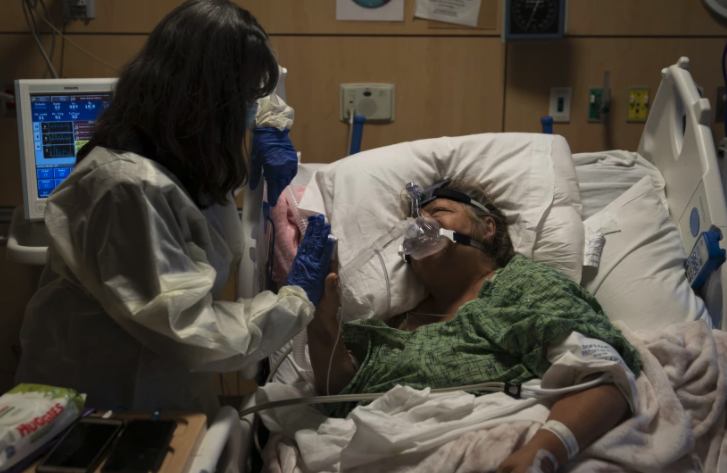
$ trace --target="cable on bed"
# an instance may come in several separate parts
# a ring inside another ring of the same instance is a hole
[[[613,375],[609,372],[604,372],[597,378],[568,387],[552,389],[518,383],[489,382],[470,385],[445,388],[431,389],[430,394],[445,393],[462,391],[471,392],[487,392],[494,393],[501,392],[515,399],[556,399],[564,395],[582,391],[606,383],[613,383]],[[387,393],[371,393],[369,394],[355,394],[311,397],[279,400],[266,403],[239,411],[239,416],[243,418],[250,414],[264,410],[295,405],[325,404],[329,403],[346,402],[373,401]]]
[[[272,368],[270,373],[265,381],[266,384],[270,382],[273,378],[279,368],[287,357],[289,356],[293,349],[294,346],[291,342],[291,345],[281,356],[276,362]]]
[[[370,394],[360,394],[338,395],[288,399],[269,402],[241,410],[239,414],[241,418],[253,413],[264,410],[295,405],[326,404],[330,403],[347,402],[373,401],[387,393],[372,393]],[[430,393],[445,393],[461,391],[500,392],[504,391],[507,395],[510,387],[517,387],[519,392],[520,385],[500,382],[490,382],[450,388],[431,389]]]

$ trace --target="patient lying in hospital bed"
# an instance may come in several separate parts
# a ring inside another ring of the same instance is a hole
[[[640,374],[641,360],[635,349],[609,321],[592,295],[558,272],[514,253],[503,214],[492,204],[480,187],[455,179],[423,203],[423,217],[434,219],[441,227],[472,238],[478,245],[448,243],[441,252],[410,261],[412,270],[428,289],[429,295],[416,309],[383,322],[377,318],[346,323],[340,335],[337,314],[340,305],[335,273],[328,276],[324,295],[317,308],[315,319],[307,328],[311,361],[319,394],[385,393],[399,384],[419,389],[455,387],[486,382],[522,383],[538,377],[555,401],[546,426],[501,464],[499,471],[526,471],[532,464],[550,472],[619,423],[636,407],[635,376]],[[356,406],[350,403],[332,406],[332,415],[343,418]],[[588,387],[574,394],[566,388],[588,382]]]

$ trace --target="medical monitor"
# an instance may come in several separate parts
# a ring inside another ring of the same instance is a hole
[[[50,79],[46,80],[15,80],[15,88],[21,170],[23,185],[25,218],[29,220],[43,220],[46,199],[71,172],[76,163],[77,153],[91,138],[94,122],[109,105],[116,79]]]

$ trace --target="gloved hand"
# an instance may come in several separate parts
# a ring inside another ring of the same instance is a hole
[[[267,201],[272,206],[277,205],[278,199],[283,191],[290,183],[297,173],[298,161],[297,154],[289,138],[289,128],[282,131],[276,128],[268,127],[262,127],[253,129],[253,139],[251,163],[250,189],[255,190],[260,182],[261,174],[264,175],[268,188]]]
[[[295,285],[304,289],[309,299],[314,305],[318,304],[323,293],[325,280],[329,272],[329,266],[335,243],[327,238],[330,233],[330,225],[326,223],[323,215],[309,217],[306,232],[290,270],[287,281],[287,285]]]

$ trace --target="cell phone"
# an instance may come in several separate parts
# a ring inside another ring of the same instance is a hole
[[[126,427],[118,439],[102,469],[106,473],[146,473],[158,471],[166,455],[177,424],[174,420],[133,420],[128,422]]]
[[[74,424],[45,458],[37,468],[38,473],[84,473],[94,471],[106,451],[123,427],[123,421],[115,419],[104,419],[84,418]]]

